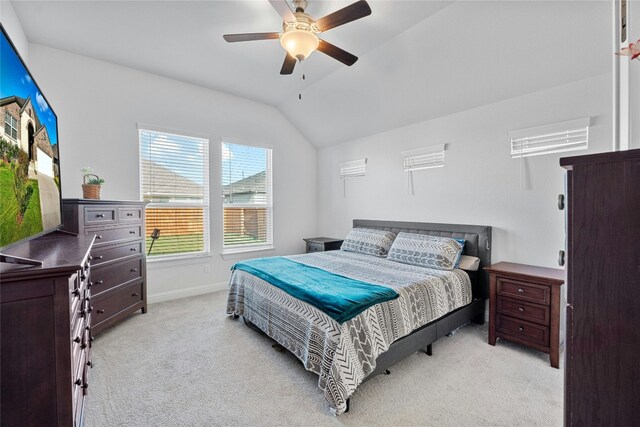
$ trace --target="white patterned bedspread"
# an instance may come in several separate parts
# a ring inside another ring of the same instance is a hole
[[[341,325],[317,308],[293,297],[276,287],[244,271],[234,270],[230,278],[227,313],[243,316],[297,356],[307,369],[319,375],[319,385],[336,416],[346,411],[346,401],[356,388],[375,367],[376,358],[388,349],[393,342],[420,327],[458,308],[470,303],[472,299],[471,283],[468,275],[461,270],[445,271],[403,264],[374,256],[337,250],[319,253],[289,256],[291,260],[354,279],[394,288],[399,294],[399,298],[373,306]]]

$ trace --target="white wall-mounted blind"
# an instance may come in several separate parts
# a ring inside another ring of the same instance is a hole
[[[588,149],[588,144],[590,117],[584,117],[579,119],[509,132],[511,143],[511,157],[516,158],[579,150]]]
[[[228,253],[265,248],[273,246],[273,215],[272,192],[272,150],[266,148],[222,142],[222,169],[221,167],[223,198],[223,251]]]
[[[151,248],[150,257],[161,256],[173,257],[188,254],[205,254],[209,252],[209,164],[208,155],[209,139],[176,134],[162,131],[139,128],[140,168],[140,179],[141,199],[148,202],[146,210],[146,220],[147,252]],[[160,229],[160,238],[151,246],[151,234],[155,228]]]
[[[353,161],[344,162],[340,164],[340,177],[343,179],[351,177],[363,176],[366,175],[366,168],[367,158]]]
[[[403,157],[403,167],[405,172],[410,172],[424,169],[440,167],[444,167],[444,154],[445,148],[444,144],[440,144],[422,148],[405,151],[401,153]]]

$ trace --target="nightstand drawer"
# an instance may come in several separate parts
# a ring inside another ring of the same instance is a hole
[[[89,208],[85,209],[85,216],[84,221],[86,225],[107,224],[111,224],[116,223],[116,207],[99,207],[97,208]]]
[[[550,307],[527,303],[519,300],[507,298],[503,296],[497,296],[497,311],[500,313],[526,320],[533,322],[549,325],[550,315]]]
[[[307,253],[316,252],[322,252],[326,249],[324,249],[324,244],[320,243],[310,242],[308,243],[307,244]]]
[[[549,347],[549,328],[544,326],[498,314],[496,316],[496,329],[499,334],[504,334],[533,342],[534,343],[545,347]]]
[[[548,305],[550,304],[550,290],[549,286],[534,284],[506,278],[498,277],[497,280],[497,291],[499,295],[507,296],[521,300]]]

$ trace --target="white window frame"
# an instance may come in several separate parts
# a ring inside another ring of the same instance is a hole
[[[5,134],[15,141],[17,141],[18,135],[18,122],[15,117],[12,116],[9,112],[5,110],[5,125],[8,125],[11,131],[15,132],[15,136],[12,135],[12,132],[7,133],[5,128]],[[9,121],[7,120],[10,119]]]
[[[228,138],[222,138],[220,148],[222,150],[225,144],[240,145],[256,148],[265,149],[267,154],[265,175],[266,195],[266,201],[264,205],[252,204],[242,204],[236,203],[230,204],[222,203],[222,231],[221,254],[226,255],[275,249],[273,241],[274,218],[273,203],[273,164],[272,160],[273,148],[265,145],[249,143]],[[225,230],[224,223],[224,208],[255,208],[263,207],[267,209],[267,242],[263,243],[253,243],[230,245],[224,245],[224,234]],[[222,175],[222,162],[224,160],[221,156],[220,172]]]
[[[147,262],[156,262],[197,258],[210,257],[210,199],[209,178],[210,174],[209,149],[211,141],[208,135],[200,134],[187,131],[168,129],[146,124],[138,123],[139,169],[139,180],[140,200],[144,201],[141,160],[142,158],[142,146],[140,137],[142,132],[150,132],[159,133],[181,137],[201,139],[205,141],[203,146],[205,159],[203,177],[203,199],[202,203],[180,202],[167,202],[163,203],[155,202],[151,202],[146,205],[146,209],[151,208],[203,208],[203,250],[198,252],[189,252],[152,256],[147,256]],[[159,237],[162,238],[162,232]],[[146,222],[144,226],[146,230]]]

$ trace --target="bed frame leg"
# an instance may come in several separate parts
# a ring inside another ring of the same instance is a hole
[[[429,344],[427,347],[426,353],[428,356],[432,356],[432,344]]]
[[[473,323],[480,324],[478,325],[482,325],[485,323],[485,319],[484,310],[483,313],[480,314],[472,318]]]

